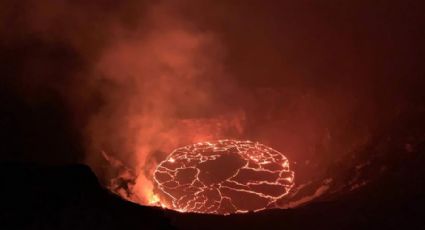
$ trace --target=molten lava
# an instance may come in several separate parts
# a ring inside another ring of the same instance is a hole
[[[290,170],[287,158],[281,153],[262,144],[249,141],[225,140],[210,142],[204,142],[179,148],[175,150],[162,162],[158,166],[154,174],[155,192],[159,199],[159,204],[165,207],[183,212],[191,212],[221,214],[227,214],[261,210],[272,207],[277,200],[285,196],[293,186],[294,172]]]

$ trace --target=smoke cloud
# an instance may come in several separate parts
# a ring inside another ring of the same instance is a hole
[[[152,190],[152,173],[157,162],[152,162],[151,158],[163,158],[176,147],[204,140],[238,136],[242,133],[244,116],[240,108],[231,106],[220,97],[237,93],[238,89],[223,68],[223,49],[218,39],[211,32],[198,30],[185,20],[168,4],[152,5],[147,12],[143,22],[140,22],[141,28],[135,28],[130,31],[117,31],[111,44],[104,50],[94,70],[94,75],[105,103],[91,120],[88,135],[92,138],[93,152],[104,150],[124,162],[137,176],[136,189]],[[146,195],[147,191],[135,193]],[[90,164],[96,165],[96,160]]]

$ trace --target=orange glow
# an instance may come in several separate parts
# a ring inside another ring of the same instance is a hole
[[[88,126],[87,134],[91,140],[89,148],[90,154],[87,161],[98,173],[103,170],[97,156],[100,150],[105,150],[111,157],[107,160],[111,166],[107,169],[106,178],[112,190],[124,198],[143,205],[155,204],[153,196],[153,173],[159,161],[176,147],[207,140],[231,137],[240,138],[245,128],[245,111],[238,106],[223,104],[220,92],[236,92],[233,82],[224,68],[223,61],[224,51],[220,41],[213,32],[196,30],[166,3],[159,3],[149,9],[143,21],[149,28],[124,33],[119,27],[111,31],[111,42],[102,52],[93,70],[95,77],[94,86],[102,85],[99,92],[105,100],[105,105],[100,108],[99,113],[92,117]],[[122,182],[122,171],[130,170],[131,178]],[[121,161],[118,167],[112,161]],[[223,81],[227,84],[217,84]],[[127,181],[131,181],[123,186]]]
[[[261,144],[249,141],[220,140],[211,142],[203,142],[179,148],[173,151],[157,168],[154,174],[156,198],[160,198],[162,206],[182,212],[192,212],[222,214],[239,213],[262,210],[273,206],[276,201],[288,194],[293,185],[294,172],[290,170],[288,161],[284,155],[277,151]]]
[[[158,196],[156,195],[152,195],[149,200],[149,204],[155,204],[159,202],[160,201]]]

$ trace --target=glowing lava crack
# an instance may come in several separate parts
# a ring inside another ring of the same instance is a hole
[[[224,214],[252,211],[256,211],[272,207],[277,200],[285,196],[293,186],[294,172],[290,171],[288,159],[281,153],[262,144],[249,141],[225,140],[210,142],[204,142],[179,148],[175,150],[162,162],[158,166],[154,173],[155,187],[155,194],[159,197],[161,205],[168,208],[184,212],[190,212]]]

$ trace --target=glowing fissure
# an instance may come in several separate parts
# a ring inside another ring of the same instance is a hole
[[[294,172],[290,170],[287,158],[281,153],[257,142],[232,140],[218,140],[220,141],[204,142],[179,148],[175,150],[162,162],[158,166],[154,173],[155,191],[157,202],[161,206],[183,212],[190,212],[222,214],[238,213],[252,211],[257,211],[272,207],[277,200],[287,195],[293,185]]]

